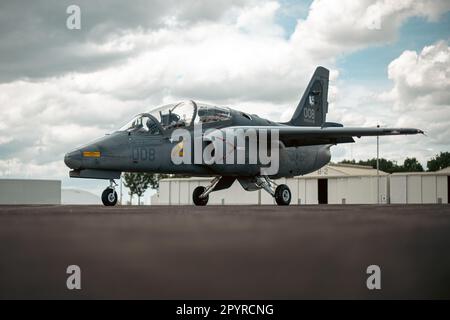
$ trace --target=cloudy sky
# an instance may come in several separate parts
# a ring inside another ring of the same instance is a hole
[[[105,186],[105,182],[70,179],[63,161],[64,153],[83,143],[113,130],[137,113],[149,110],[160,104],[187,99],[226,105],[276,120],[289,120],[315,67],[321,65],[331,69],[330,105],[327,120],[340,122],[347,126],[401,126],[421,128],[427,132],[427,136],[381,138],[381,156],[401,162],[407,156],[417,157],[422,163],[440,151],[450,151],[450,0],[316,0],[312,1],[216,0],[175,1],[171,0],[104,1],[100,3],[87,0],[72,1],[60,0],[24,1],[0,1],[0,177],[61,179],[65,188],[75,187],[100,192]],[[376,155],[375,138],[363,138],[355,144],[338,146],[332,149],[334,162],[345,158],[366,159]],[[75,4],[81,8],[81,30],[70,30],[66,28],[67,6]]]

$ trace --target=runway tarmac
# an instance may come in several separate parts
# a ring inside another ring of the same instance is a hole
[[[318,205],[281,207],[271,206],[210,206],[204,207],[180,206],[107,207],[93,206],[0,206],[0,298],[57,298],[68,299],[93,298],[182,299],[255,299],[350,298],[450,298],[450,205]],[[66,267],[77,264],[81,269],[81,290],[68,290],[66,286]],[[368,290],[366,284],[368,265],[378,265],[381,269],[381,290]]]

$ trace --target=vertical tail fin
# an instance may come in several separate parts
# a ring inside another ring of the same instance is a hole
[[[316,69],[291,119],[288,124],[295,126],[322,126],[326,119],[326,115],[328,111],[328,100],[327,102],[328,94],[329,70],[319,66]]]

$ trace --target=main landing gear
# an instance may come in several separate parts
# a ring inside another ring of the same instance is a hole
[[[211,181],[210,185],[206,187],[202,186],[199,186],[194,189],[193,194],[193,201],[196,206],[204,206],[208,203],[209,197],[209,193],[211,193],[214,189],[218,182],[220,181],[221,177],[216,177]]]
[[[278,205],[289,205],[291,201],[291,193],[289,187],[286,185],[283,184],[278,186],[277,187],[275,191],[275,199]]]
[[[272,181],[266,176],[260,176],[253,178],[242,178],[238,179],[245,190],[250,191],[254,191],[259,189],[263,189],[273,197],[278,205],[289,205],[291,201],[291,192],[288,186],[284,184],[278,185]],[[193,203],[197,206],[204,206],[208,203],[209,195],[211,192],[225,189],[231,186],[235,178],[227,181],[227,177],[215,177],[207,187],[199,186],[194,189],[192,197]]]
[[[118,198],[117,194],[115,190],[115,186],[117,185],[114,180],[111,179],[110,182],[110,186],[105,189],[102,194],[102,201],[105,206],[113,206],[117,204]]]
[[[284,184],[277,185],[266,176],[261,176],[256,178],[256,185],[264,190],[274,197],[277,204],[280,205],[289,205],[291,201],[291,194],[290,190],[288,186]]]

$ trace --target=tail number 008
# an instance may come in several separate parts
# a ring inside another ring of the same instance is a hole
[[[315,110],[312,108],[304,108],[304,118],[307,119],[311,120],[315,120]]]

